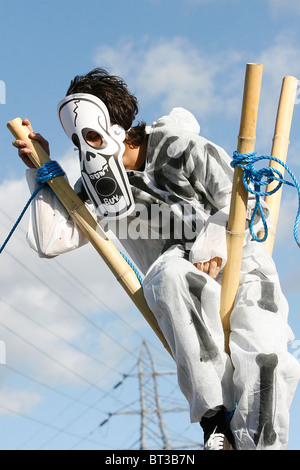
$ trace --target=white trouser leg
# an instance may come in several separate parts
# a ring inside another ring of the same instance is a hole
[[[190,404],[191,422],[198,422],[207,411],[223,404],[229,411],[234,407],[232,383],[232,367],[229,357],[224,351],[224,338],[219,311],[220,285],[214,280],[194,267],[184,256],[184,252],[179,247],[173,247],[156,261],[147,274],[143,284],[145,297],[150,308],[154,314],[168,342],[177,365],[178,381],[181,389]]]
[[[274,449],[281,450],[285,449],[288,439],[289,417],[289,409],[299,378],[300,367],[298,362],[292,355],[287,352],[287,346],[294,337],[287,323],[288,305],[281,291],[274,263],[264,246],[252,241],[244,250],[239,291],[231,317],[231,330],[230,343],[231,357],[235,368],[234,375],[235,398],[237,406],[231,425],[235,438],[237,449],[247,450],[256,449]]]

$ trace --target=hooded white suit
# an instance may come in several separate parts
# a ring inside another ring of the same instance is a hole
[[[220,291],[222,271],[216,280],[195,268],[193,263],[206,261],[218,256],[226,263],[226,230],[233,175],[229,157],[224,150],[198,135],[200,128],[192,114],[182,108],[176,108],[167,116],[162,117],[148,129],[149,137],[145,168],[141,171],[129,171],[128,175],[137,209],[125,219],[108,223],[145,277],[143,284],[145,297],[169,344],[177,365],[179,384],[190,405],[191,422],[199,421],[207,411],[222,405],[229,411],[236,407],[231,424],[237,449],[284,449],[288,441],[289,409],[299,378],[300,364],[286,349],[294,337],[287,323],[288,305],[282,293],[273,260],[262,244],[252,241],[248,229],[245,237],[240,286],[231,318],[230,348],[232,364],[224,349],[224,338],[219,313]],[[46,189],[39,194],[32,206],[28,238],[30,245],[42,256],[55,256],[78,247],[86,241],[57,199]],[[28,170],[28,179],[31,190],[35,189],[35,170]],[[250,196],[247,218],[250,219],[255,201]],[[80,194],[82,186],[79,181],[75,188]],[[256,231],[261,228],[258,217]],[[263,208],[268,217],[268,209]]]

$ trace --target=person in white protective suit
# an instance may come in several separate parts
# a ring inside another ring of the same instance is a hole
[[[226,230],[233,176],[230,158],[223,149],[199,135],[200,128],[194,116],[185,109],[177,108],[148,127],[143,122],[131,128],[138,109],[136,98],[130,94],[122,79],[109,75],[104,69],[96,69],[85,76],[77,76],[71,83],[66,98],[58,105],[58,114],[65,131],[79,149],[82,175],[74,189],[107,228],[113,230],[144,276],[143,287],[145,298],[168,342],[177,366],[178,383],[190,406],[190,422],[200,422],[204,432],[204,448],[210,450],[270,450],[285,450],[288,441],[289,409],[299,378],[300,364],[287,350],[294,337],[287,323],[288,304],[281,290],[274,262],[263,244],[253,241],[248,229],[246,230],[239,288],[231,318],[230,357],[224,351],[224,335],[220,318],[220,295],[222,270],[226,262]],[[43,188],[32,204],[28,235],[29,245],[43,257],[53,257],[83,245],[87,241],[53,193]],[[14,141],[22,159],[30,167],[29,150],[24,142]],[[36,188],[36,169],[30,168],[26,174],[31,192]],[[32,132],[31,139],[37,139],[48,152],[48,144],[42,136],[34,133],[28,120],[23,120]],[[250,196],[247,217],[248,223],[255,203]],[[257,231],[263,227],[258,216],[255,220]],[[269,221],[268,208],[264,205],[264,211]]]

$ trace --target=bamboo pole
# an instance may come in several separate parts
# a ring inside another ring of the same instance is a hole
[[[230,211],[227,229],[227,262],[223,270],[220,313],[224,331],[225,339],[225,350],[229,355],[230,317],[234,304],[239,284],[242,254],[245,229],[246,213],[248,197],[248,191],[244,188],[242,180],[243,170],[237,167],[234,169],[234,175]],[[263,68],[263,64],[247,64],[245,77],[243,101],[239,134],[238,139],[237,152],[242,154],[253,152],[256,140],[256,126]]]
[[[50,179],[48,184],[64,206],[72,218],[89,240],[105,262],[116,278],[135,304],[169,353],[171,354],[169,346],[157,322],[155,317],[149,308],[144,297],[143,290],[137,277],[133,270],[124,259],[115,246],[107,236],[90,212],[68,183],[63,176]],[[30,158],[37,169],[50,160],[50,159],[39,143],[29,138],[29,131],[20,118],[16,118],[8,123],[7,126],[15,138],[27,142],[29,147],[32,151]]]
[[[271,156],[275,157],[286,163],[287,154],[289,145],[289,140],[296,95],[298,84],[298,80],[292,76],[288,76],[283,79],[275,127],[272,147]],[[275,193],[265,197],[265,201],[268,205],[272,214],[273,224],[272,228],[269,229],[267,238],[264,243],[271,255],[272,255],[275,239],[282,193],[282,187]],[[270,160],[270,167],[277,169],[284,175],[284,168],[278,163]],[[267,192],[272,191],[278,183],[275,180],[266,187]],[[264,234],[261,231],[258,236],[262,239]]]

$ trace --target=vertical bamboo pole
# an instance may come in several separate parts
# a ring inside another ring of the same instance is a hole
[[[230,317],[234,304],[239,284],[243,244],[245,231],[246,212],[248,197],[248,191],[244,188],[242,180],[243,170],[237,167],[234,169],[234,175],[230,211],[227,229],[227,249],[228,257],[223,272],[220,313],[224,331],[225,339],[225,350],[229,355]],[[253,152],[256,140],[256,127],[263,68],[263,64],[247,64],[245,77],[243,101],[239,134],[238,139],[237,152],[242,154]]]
[[[89,240],[100,255],[116,278],[135,304],[169,353],[171,354],[169,346],[157,322],[155,317],[149,308],[144,297],[143,290],[137,277],[133,270],[124,259],[115,246],[99,225],[94,217],[64,178],[65,177],[61,176],[48,181],[49,185],[75,222]],[[29,138],[29,131],[20,118],[16,118],[8,123],[7,126],[15,138],[27,142],[29,147],[32,151],[30,158],[36,168],[51,160],[38,142],[34,141]]]
[[[272,147],[271,156],[275,157],[286,163],[287,154],[289,145],[289,139],[295,101],[298,84],[298,80],[292,76],[286,76],[283,80],[276,121]],[[269,207],[272,215],[273,225],[269,230],[267,239],[264,243],[271,255],[272,255],[274,245],[280,207],[282,192],[282,187],[275,193],[264,198]],[[277,169],[284,175],[284,168],[278,163],[270,160],[270,167]],[[275,180],[266,187],[267,192],[271,191],[276,187],[277,183]],[[259,237],[263,239],[263,233],[259,233]]]

